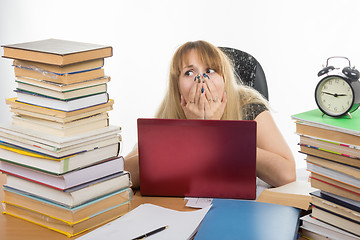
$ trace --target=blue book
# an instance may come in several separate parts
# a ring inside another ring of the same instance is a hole
[[[202,222],[196,235],[194,240],[203,240],[220,239],[224,240],[229,239],[264,240],[286,240],[297,239],[300,213],[300,209],[292,207],[268,203],[244,200],[218,199],[214,199],[212,208],[209,211]]]

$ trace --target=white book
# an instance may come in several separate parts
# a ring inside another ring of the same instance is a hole
[[[107,92],[107,85],[105,84],[101,84],[93,86],[89,86],[71,90],[65,91],[58,91],[46,88],[17,81],[17,89],[22,91],[26,91],[34,93],[38,93],[47,96],[58,99],[65,100],[69,100],[75,98],[91,95],[99,93],[103,93]]]
[[[123,172],[121,173],[109,176],[109,177],[94,181],[78,186],[78,189],[74,189],[63,191],[59,190],[43,185],[20,178],[9,175],[6,175],[7,181],[5,187],[11,188],[25,192],[30,195],[38,197],[72,208],[88,202],[95,199],[116,191],[127,188],[131,186],[130,176],[128,172]]]
[[[313,206],[311,216],[322,221],[341,229],[347,231],[360,237],[360,232],[359,223],[355,221],[349,220],[345,218],[340,215],[334,214],[331,212],[327,210],[322,209],[318,207]]]
[[[111,159],[107,160],[85,167],[59,175],[53,174],[14,164],[6,162],[0,162],[0,171],[6,174],[21,177],[28,180],[36,182],[59,190],[63,190],[91,181],[119,172],[124,171],[124,159],[121,157]]]
[[[299,227],[326,237],[330,239],[339,240],[359,240],[359,238],[354,235],[340,229],[332,226],[321,221],[314,219],[308,215],[307,215],[300,218],[303,222],[302,226]]]
[[[17,126],[13,125],[10,123],[4,123],[0,125],[0,139],[5,138],[15,140],[18,142],[30,145],[34,145],[38,147],[50,150],[55,152],[59,152],[63,149],[81,145],[86,146],[90,143],[96,141],[100,141],[107,137],[117,135],[122,131],[120,127],[111,125],[107,127],[75,135],[64,137],[55,136],[47,134],[42,134],[35,130]],[[90,150],[88,147],[83,150]]]
[[[307,161],[307,170],[310,170],[308,171],[313,172],[323,176],[327,176],[329,178],[334,179],[338,181],[342,182],[355,187],[360,188],[360,179],[331,169],[327,168],[314,164],[310,163],[312,162]]]
[[[45,133],[62,137],[67,136],[74,135],[90,131],[101,128],[107,127],[109,124],[108,113],[102,113],[67,123],[59,123],[51,121],[40,119],[36,119],[32,117],[16,115],[12,115],[13,124],[21,127],[28,128],[39,131]]]
[[[121,146],[122,148],[121,139],[121,135],[116,134],[108,136],[105,136],[101,139],[96,139],[82,143],[76,144],[62,148],[54,148],[51,146],[44,145],[40,143],[33,145],[31,145],[31,142],[25,143],[11,139],[12,138],[3,137],[1,136],[0,138],[2,142],[0,142],[0,148],[5,148],[2,146],[8,146],[12,147],[15,146],[19,147],[24,150],[29,151],[33,151],[38,153],[47,155],[54,158],[64,158],[73,155],[93,150],[104,147],[110,145],[116,144],[120,144],[119,152],[121,152]]]
[[[61,100],[47,97],[38,95],[33,93],[18,90],[14,90],[17,92],[17,101],[34,105],[53,109],[57,110],[66,111],[66,112],[78,110],[97,105],[107,103],[109,99],[108,93],[102,93],[73,99],[69,100]]]
[[[119,153],[120,149],[120,143],[115,143],[110,145],[94,149],[89,151],[85,151],[77,154],[68,156],[61,158],[54,158],[33,152],[25,151],[17,150],[19,151],[12,151],[4,145],[0,145],[0,161],[19,165],[24,166],[28,168],[32,168],[36,170],[48,172],[52,174],[63,174],[70,171],[91,165],[109,158],[117,157]]]
[[[103,84],[107,84],[110,80],[110,76],[105,76],[99,78],[87,80],[86,81],[78,82],[70,84],[66,84],[53,82],[42,80],[32,78],[24,77],[17,77],[15,81],[18,83],[22,83],[47,89],[60,92],[64,92],[71,91],[77,89],[86,87],[99,85]]]

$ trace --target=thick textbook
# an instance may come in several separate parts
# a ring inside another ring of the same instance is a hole
[[[104,160],[114,158],[119,155],[120,147],[120,143],[116,143],[106,146],[98,148],[88,151],[86,151],[61,158],[57,158],[35,152],[22,149],[9,145],[4,145],[4,143],[0,143],[0,161],[18,165],[22,166],[36,170],[58,175],[66,173],[80,168],[85,167]]]
[[[46,87],[41,86],[41,87],[27,82],[31,82],[19,78],[16,80],[17,84],[17,89],[23,91],[34,92],[43,95],[59,99],[66,100],[95,94],[107,92],[107,87],[106,83],[94,85],[85,86],[71,89],[69,90],[54,90],[55,87],[47,85]]]
[[[108,83],[110,81],[110,77],[108,76],[104,76],[104,77],[88,80],[75,83],[68,84],[51,82],[42,80],[24,77],[17,77],[15,81],[18,83],[21,83],[29,85],[39,87],[37,88],[47,89],[60,92],[70,92],[79,89],[87,88],[91,87]]]
[[[339,196],[329,193],[321,191],[316,191],[312,193],[311,192],[312,200],[312,204],[332,212],[339,215],[343,216],[349,219],[352,219],[358,222],[360,222],[360,202]]]
[[[104,65],[104,59],[102,58],[100,59],[96,59],[72,64],[61,66],[54,65],[35,62],[30,61],[18,60],[14,60],[13,62],[13,66],[16,67],[26,68],[34,70],[44,74],[50,73],[63,74],[75,73],[92,69],[102,68]]]
[[[325,239],[331,239],[352,240],[359,240],[359,238],[354,235],[340,229],[332,226],[324,222],[317,220],[313,218],[309,215],[304,216],[299,219],[302,220],[303,224],[300,228],[305,229],[312,232],[320,235],[325,237]]]
[[[113,109],[114,100],[111,99],[106,103],[74,111],[69,112],[52,109],[33,105],[20,102],[16,101],[16,98],[7,98],[6,102],[10,107],[12,112],[19,115],[23,115],[57,122],[64,123],[72,121],[97,114],[102,113],[109,111]]]
[[[105,75],[104,69],[100,68],[101,69],[96,69],[69,74],[65,74],[57,75],[59,74],[49,73],[43,74],[33,70],[24,68],[16,67],[15,66],[14,71],[16,77],[24,77],[42,80],[58,83],[70,84],[98,78],[106,76]]]
[[[64,222],[56,218],[49,216],[27,209],[9,204],[5,204],[5,209],[3,213],[28,221],[61,233],[66,235],[69,237],[79,234],[93,228],[103,224],[121,216],[128,212],[130,209],[130,204],[128,201],[127,203],[119,204],[106,210],[92,216],[80,222],[74,223],[70,223]]]
[[[74,223],[78,222],[83,221],[92,216],[105,210],[120,204],[126,203],[130,201],[132,197],[132,192],[131,188],[127,188],[111,193],[79,206],[74,208],[69,208],[50,201],[26,194],[26,193],[15,190],[16,189],[4,188],[4,198],[3,202],[10,205],[19,206],[23,208],[38,212],[44,215],[49,216],[55,217],[60,220],[66,222]]]
[[[9,188],[24,192],[25,192],[29,195],[31,195],[51,201],[55,202],[66,207],[71,208],[76,207],[80,205],[91,201],[102,196],[109,194],[116,191],[130,187],[131,184],[129,172],[120,172],[95,180],[91,181],[69,189],[62,191],[26,180],[21,178],[15,177],[11,175],[7,175],[7,182],[4,188]]]
[[[228,239],[277,240],[293,240],[297,239],[299,221],[300,209],[288,206],[284,206],[275,204],[242,200],[218,199],[213,199],[213,205],[203,220],[195,237],[195,240],[203,240],[220,239],[224,240]]]
[[[325,176],[332,179],[337,181],[343,183],[356,187],[360,189],[360,175],[354,176],[349,175],[332,169],[315,164],[309,161],[307,161],[307,170],[313,173],[315,173],[319,175]]]
[[[60,66],[95,59],[110,57],[112,56],[112,47],[110,46],[88,43],[72,41],[57,39],[46,39],[43,40],[21,43],[5,45],[2,46],[4,51],[3,57],[8,58],[24,60],[37,62],[56,65]]]
[[[343,216],[339,214],[333,212],[321,207],[314,205],[313,204],[311,216],[317,219],[339,228],[343,230],[347,231],[357,236],[358,237],[360,237],[360,222]]]
[[[69,100],[63,100],[52,98],[47,96],[20,90],[14,90],[17,94],[17,101],[30,104],[37,106],[49,108],[62,111],[73,111],[97,105],[103,104],[108,102],[109,98],[108,93],[101,93],[73,99]]]
[[[60,123],[52,121],[34,118],[33,117],[13,115],[12,118],[12,122],[14,125],[26,128],[30,128],[37,131],[44,133],[62,137],[74,135],[106,127],[109,125],[109,118],[107,113],[102,113],[84,118],[70,122],[66,123]]]
[[[360,201],[360,188],[345,183],[334,179],[327,176],[318,174],[314,172],[311,172],[310,178],[311,186],[320,190],[338,195],[347,198],[354,199],[352,200]]]
[[[333,153],[319,149],[315,147],[310,146],[300,145],[300,153],[303,153],[314,157],[323,158],[327,160],[344,164],[359,168],[360,168],[360,163],[359,159],[347,157],[340,154]]]
[[[96,139],[85,144],[77,144],[73,147],[67,147],[58,152],[41,148],[36,145],[27,145],[20,142],[20,146],[13,143],[10,138],[5,141],[3,137],[0,141],[1,160],[12,162],[18,164],[41,169],[49,167],[52,169],[56,169],[55,172],[61,169],[66,172],[79,167],[92,164],[96,159],[100,160],[112,157],[118,156],[121,150],[122,143],[121,142],[121,135],[110,135],[112,136],[107,136],[102,139]],[[43,160],[52,160],[62,162],[58,164],[54,163],[47,164]],[[49,170],[47,171],[51,172],[53,171]]]
[[[276,188],[272,188],[266,189],[261,193],[257,200],[257,201],[277,204],[295,207],[306,210],[310,210],[310,206],[311,198],[310,193],[316,190],[315,188],[312,188],[310,182],[302,181],[295,181],[290,183]]]
[[[356,178],[360,179],[360,169],[356,167],[351,166],[344,163],[340,163],[323,158],[310,155],[307,155],[306,160],[308,162],[324,167],[328,168],[335,171],[349,175]]]
[[[316,138],[311,136],[307,136],[301,135],[300,138],[300,145],[303,145],[316,148],[325,151],[352,158],[360,158],[360,146],[350,145],[345,144],[336,142],[328,141],[330,140]]]
[[[20,147],[36,151],[55,157],[59,158],[78,153],[109,145],[109,143],[104,140],[117,138],[117,143],[119,140],[119,135],[121,131],[120,127],[111,125],[107,127],[71,136],[63,137],[55,136],[47,134],[42,134],[31,129],[15,126],[8,123],[2,123],[0,126],[0,140],[3,142],[9,143]]]
[[[92,165],[88,166],[63,174],[59,175],[53,174],[14,164],[6,162],[0,162],[0,171],[6,174],[15,176],[47,186],[60,190],[65,190],[81,184],[101,178],[124,170],[124,161],[122,157],[116,157],[118,158],[109,159],[96,163]]]
[[[300,122],[296,122],[296,133],[302,135],[306,135],[320,138],[324,139],[328,139],[334,141],[355,145],[359,145],[359,136],[328,129],[312,126],[304,124]]]

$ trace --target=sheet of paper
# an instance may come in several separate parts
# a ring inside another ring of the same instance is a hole
[[[198,198],[186,197],[185,200],[187,200],[186,206],[188,207],[197,208],[204,208],[210,206],[212,203],[213,198]]]
[[[142,235],[163,226],[168,226],[168,228],[160,232],[146,238],[149,240],[166,240],[170,239],[174,240],[178,239],[181,240],[188,239],[193,236],[204,217],[209,210],[211,206],[198,210],[185,212],[172,210],[151,204],[143,204],[119,218],[85,235],[77,239],[80,240],[93,240],[97,239],[118,240],[120,239],[129,240]]]

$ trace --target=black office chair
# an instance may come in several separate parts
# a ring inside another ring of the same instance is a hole
[[[246,85],[252,87],[262,94],[267,100],[269,99],[268,90],[265,74],[259,62],[251,55],[245,52],[241,51],[237,49],[225,47],[219,47],[233,62],[236,74],[240,77],[241,81]]]

